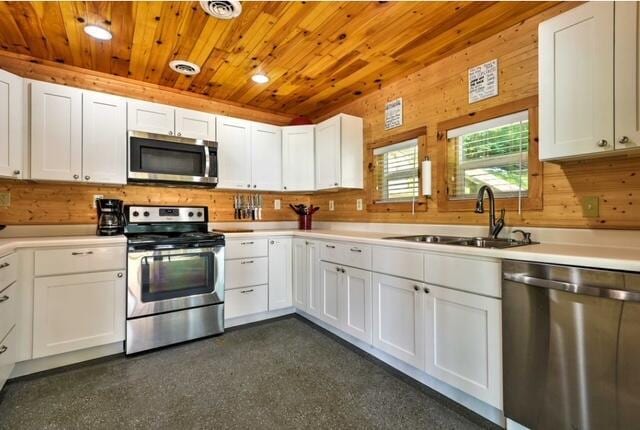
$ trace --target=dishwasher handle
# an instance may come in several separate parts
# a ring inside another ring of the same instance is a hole
[[[570,293],[606,298],[622,301],[636,302],[640,302],[640,292],[616,289],[611,289],[554,280],[532,277],[522,273],[503,273],[503,279],[526,285],[543,288],[557,290]]]

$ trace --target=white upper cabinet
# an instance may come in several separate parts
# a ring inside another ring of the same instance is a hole
[[[316,125],[315,130],[315,163],[316,189],[328,189],[340,187],[345,188],[363,188],[363,122],[361,118],[344,114],[340,114]]]
[[[21,179],[23,176],[22,166],[23,160],[24,130],[24,123],[23,113],[24,109],[23,80],[24,79],[0,69],[0,176]]]
[[[615,144],[615,150],[640,147],[640,37],[640,7],[639,2],[615,2]]]
[[[230,189],[247,189],[251,188],[251,122],[239,119],[221,116],[216,117],[218,149],[218,187]]]
[[[585,157],[609,153],[615,149],[631,147],[638,134],[638,77],[637,4],[615,3],[616,17],[614,31],[614,2],[589,2],[542,23],[539,28],[540,144],[540,160],[552,160]]]
[[[88,182],[126,184],[126,150],[127,146],[126,131],[126,100],[121,97],[93,92],[84,91],[83,95],[82,124],[83,135],[82,142],[82,180]]]
[[[173,135],[175,130],[175,108],[165,105],[154,103],[135,100],[129,100],[127,104],[128,116],[128,120],[127,129],[132,130],[167,135]]]
[[[82,90],[65,86],[32,81],[30,94],[31,106],[31,179],[38,179],[68,181],[80,181],[82,172]]]
[[[281,127],[264,124],[253,123],[251,127],[251,178],[252,188],[268,191],[280,191],[282,188],[282,134]]]
[[[283,156],[282,160],[283,190],[288,191],[311,191],[315,189],[314,160],[314,125],[303,125],[301,126],[290,126],[282,128],[282,146]]]
[[[275,238],[269,240],[269,270],[268,307],[269,311],[290,307],[292,306],[292,238]]]
[[[179,108],[175,108],[175,134],[180,137],[185,137],[195,139],[199,139],[211,141],[215,141],[216,135],[215,115],[209,113],[185,109]]]

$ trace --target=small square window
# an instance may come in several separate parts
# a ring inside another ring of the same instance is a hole
[[[374,149],[373,153],[374,157],[374,176],[377,198],[374,200],[379,203],[410,202],[418,197],[419,193],[418,164],[418,139],[412,139],[406,141]]]

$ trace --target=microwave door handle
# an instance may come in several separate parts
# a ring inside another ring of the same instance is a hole
[[[210,175],[210,153],[208,145],[204,145],[205,164],[204,177],[209,177]]]

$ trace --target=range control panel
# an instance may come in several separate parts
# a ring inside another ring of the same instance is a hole
[[[207,207],[197,207],[141,206],[127,206],[127,213],[128,223],[155,223],[168,222],[172,223],[181,222],[207,222],[208,218]]]

